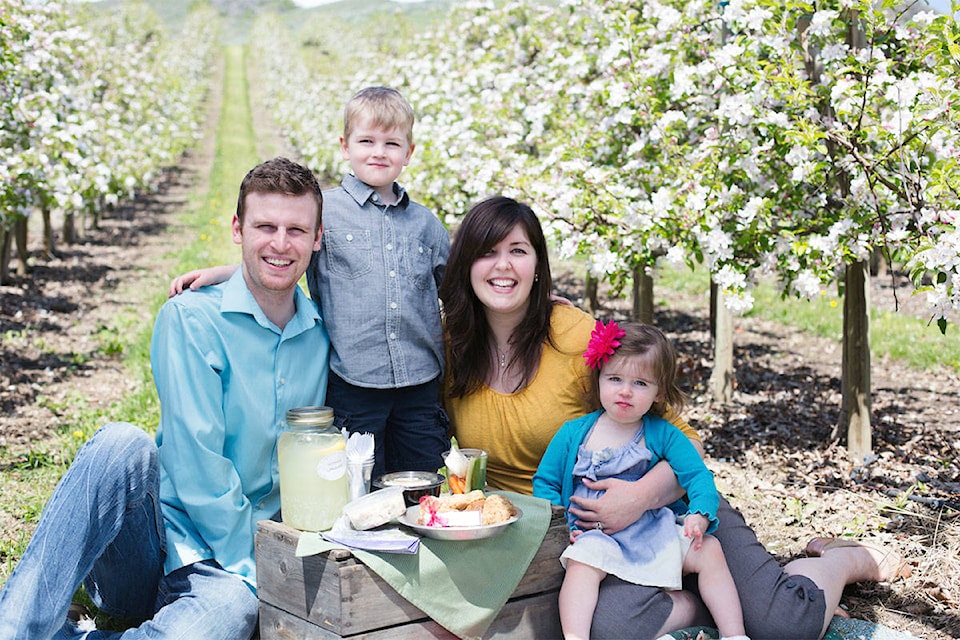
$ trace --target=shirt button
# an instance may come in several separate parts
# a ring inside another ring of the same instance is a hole
[[[389,334],[389,338],[392,340],[395,340],[396,338],[396,334],[392,332]]]
[[[418,247],[418,250],[420,254],[424,253],[424,251],[423,247]]]
[[[393,246],[392,243],[388,243],[385,247],[387,251],[392,251]]]
[[[285,378],[280,378],[279,380],[279,384],[281,385],[285,384]]]
[[[352,241],[353,239],[353,234],[348,234],[347,233],[346,238],[348,241]]]
[[[396,274],[395,270],[390,270],[389,273],[389,275],[391,278],[396,276]]]
[[[395,309],[398,307],[397,303],[393,302],[390,305],[391,309]]]

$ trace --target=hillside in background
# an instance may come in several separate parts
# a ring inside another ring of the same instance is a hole
[[[253,18],[259,13],[274,12],[282,16],[291,30],[296,31],[302,26],[315,20],[334,21],[360,26],[375,18],[379,20],[387,19],[391,16],[399,16],[412,24],[423,26],[440,19],[456,4],[456,0],[426,0],[422,2],[394,2],[390,0],[343,0],[310,8],[300,8],[290,0],[209,0],[211,5],[224,15],[227,22],[224,37],[225,44],[245,43]],[[145,1],[171,31],[179,30],[191,8],[197,4],[197,0],[147,0]],[[112,11],[126,0],[106,0],[90,5],[92,10]],[[343,45],[349,45],[348,39]]]

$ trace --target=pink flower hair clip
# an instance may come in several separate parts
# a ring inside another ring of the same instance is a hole
[[[612,319],[606,326],[602,321],[598,320],[593,331],[587,348],[583,355],[588,367],[599,369],[607,362],[621,344],[619,339],[627,333],[616,324]]]

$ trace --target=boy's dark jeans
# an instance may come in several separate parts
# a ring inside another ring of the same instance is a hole
[[[439,402],[440,392],[439,378],[417,386],[382,389],[360,387],[350,384],[331,372],[328,383],[326,403],[335,410],[335,425],[350,432],[373,433],[375,437],[375,463],[372,474],[374,478],[388,472],[413,470],[434,471],[443,466],[442,453],[450,448],[447,417]]]

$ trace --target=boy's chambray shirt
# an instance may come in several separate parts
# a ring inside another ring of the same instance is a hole
[[[201,560],[214,559],[226,570],[241,577],[254,589],[256,585],[254,541],[258,521],[273,518],[280,509],[277,439],[285,427],[285,412],[294,407],[324,404],[327,378],[328,337],[316,306],[298,287],[295,291],[296,314],[282,330],[267,318],[247,287],[240,268],[227,282],[183,293],[166,302],[157,316],[151,348],[151,362],[162,414],[156,435],[161,465],[160,495],[166,538],[165,574]]]
[[[395,205],[384,205],[376,191],[351,174],[343,178],[341,186],[324,192],[322,246],[313,256],[307,272],[307,281],[311,295],[319,304],[331,341],[331,370],[348,383],[366,388],[399,388],[425,383],[443,375],[444,353],[438,289],[449,254],[449,235],[437,217],[427,208],[410,200],[406,191],[394,182],[398,199]]]

